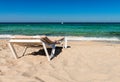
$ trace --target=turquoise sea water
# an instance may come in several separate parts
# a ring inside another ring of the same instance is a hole
[[[120,25],[119,23],[115,24],[109,23],[110,24],[102,23],[80,23],[74,24],[76,23],[62,24],[56,24],[58,23],[50,24],[32,24],[28,23],[30,24],[0,24],[0,35],[5,35],[3,34],[12,35],[16,35],[14,34],[21,35],[41,35],[56,36],[77,36],[92,37],[116,37],[120,38]]]

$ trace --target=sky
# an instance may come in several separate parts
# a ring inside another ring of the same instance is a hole
[[[60,21],[69,22],[120,22],[120,0],[0,0],[0,22],[62,22]]]

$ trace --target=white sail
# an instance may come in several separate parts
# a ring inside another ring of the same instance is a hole
[[[61,24],[64,24],[62,20]]]

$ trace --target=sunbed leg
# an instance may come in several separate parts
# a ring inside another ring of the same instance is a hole
[[[8,43],[9,46],[12,52],[15,59],[19,58],[18,57],[16,52],[12,43]]]
[[[50,54],[50,59],[54,57],[55,51],[55,44],[53,44],[52,47],[51,56]]]
[[[26,46],[23,52],[22,56],[24,56],[26,51],[28,47]]]
[[[64,48],[67,48],[67,38],[65,36],[64,41]]]
[[[45,43],[42,42],[44,50],[45,50],[46,55],[48,59],[49,62],[50,60],[50,58],[46,47]]]

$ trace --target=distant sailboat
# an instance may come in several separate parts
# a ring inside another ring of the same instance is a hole
[[[64,24],[62,20],[61,24]]]

